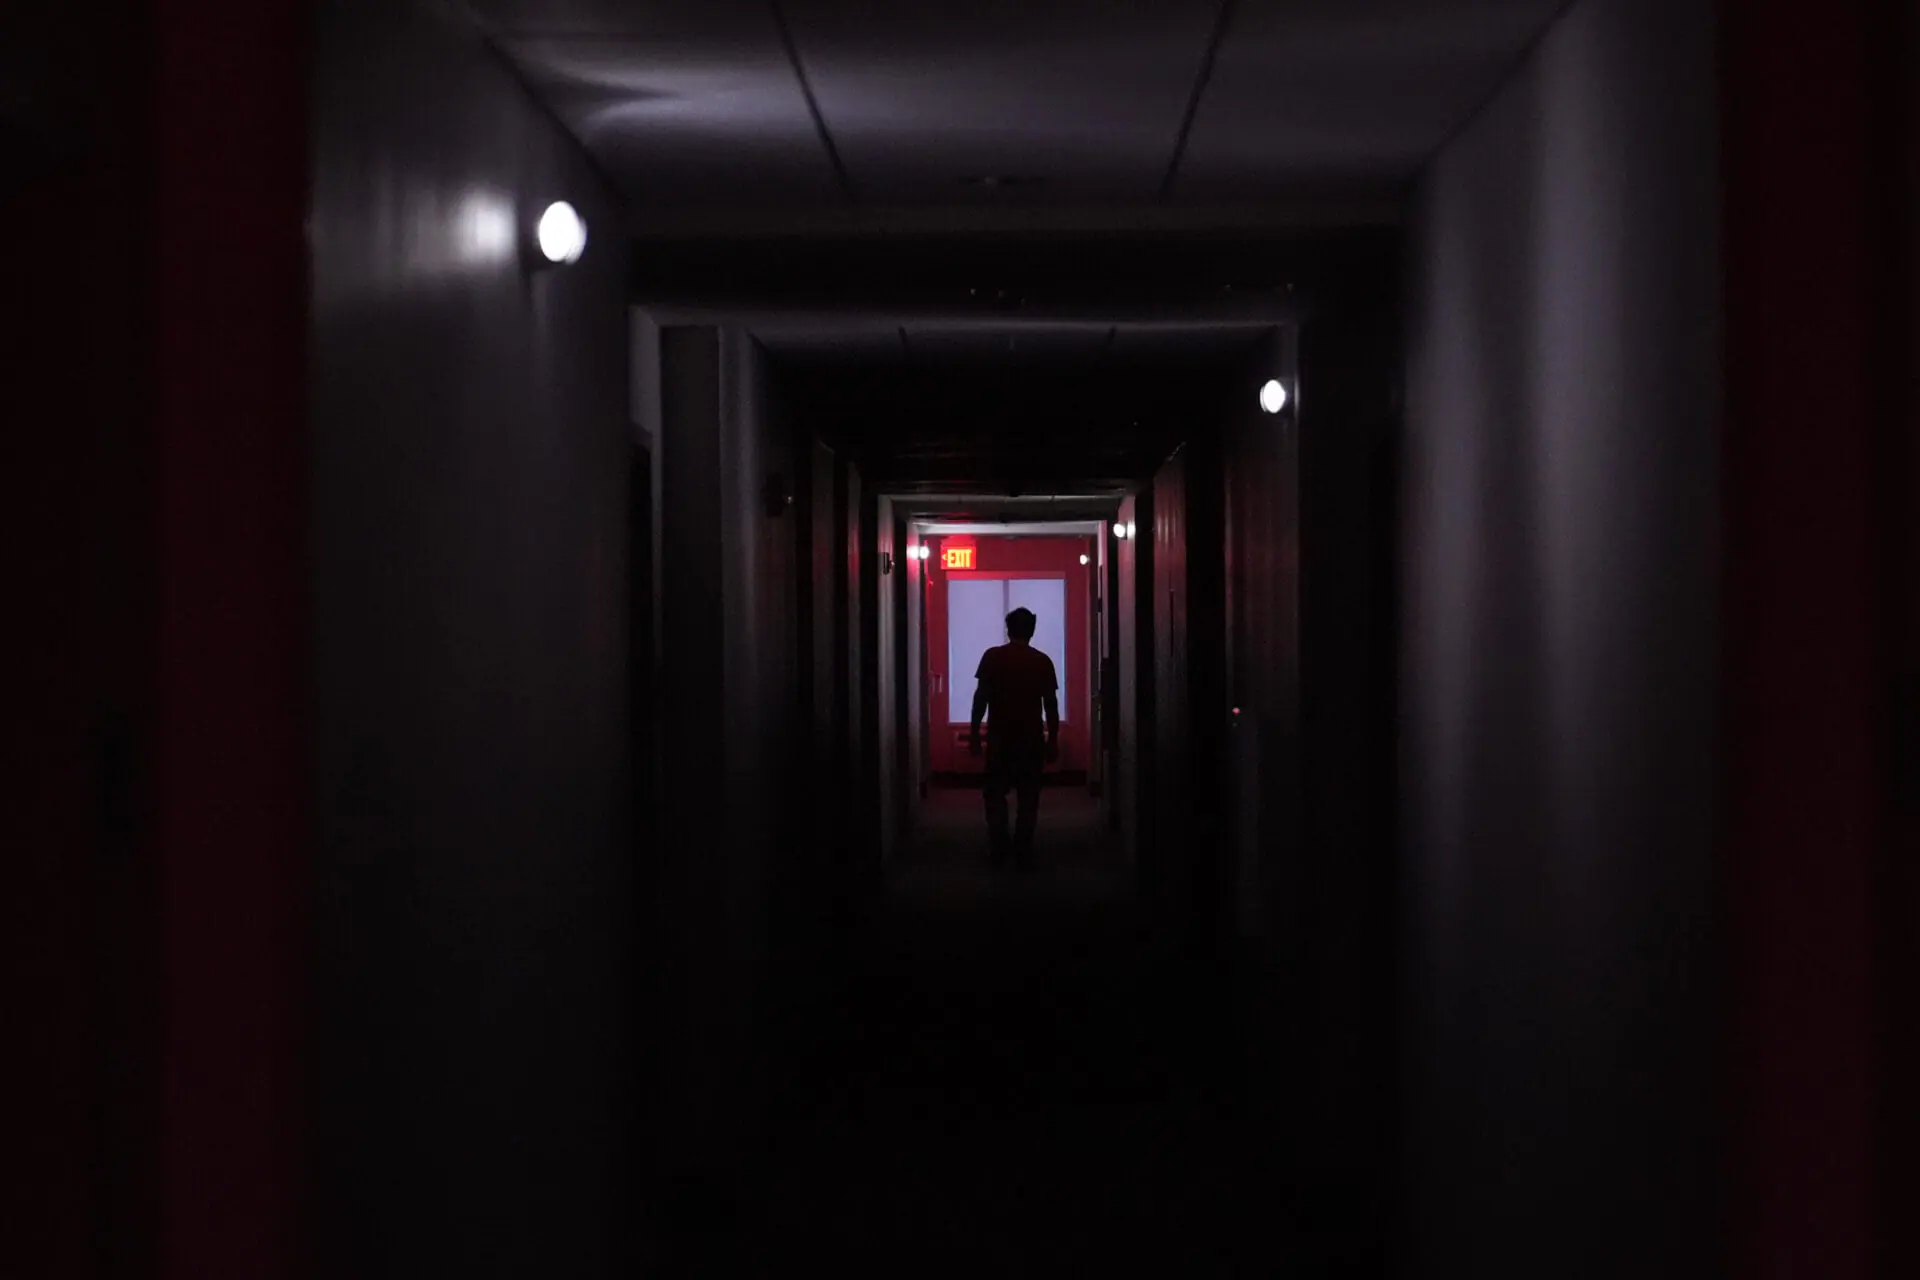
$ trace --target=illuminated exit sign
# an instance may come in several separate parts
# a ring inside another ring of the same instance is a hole
[[[949,570],[970,570],[974,568],[975,547],[968,546],[964,547],[949,547],[943,550],[943,567]]]

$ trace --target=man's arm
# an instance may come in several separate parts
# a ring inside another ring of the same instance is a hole
[[[1057,673],[1049,659],[1047,663],[1048,686],[1043,697],[1043,704],[1046,722],[1046,759],[1051,762],[1057,758],[1060,721],[1057,697],[1058,682]]]

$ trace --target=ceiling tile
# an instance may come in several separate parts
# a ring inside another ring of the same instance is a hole
[[[949,211],[965,218],[980,210],[1127,208],[1156,202],[1219,9],[1214,0],[971,0],[967,3],[874,5],[854,0],[780,0],[815,98],[862,206]],[[1174,197],[1185,208],[1391,194],[1493,90],[1559,8],[1561,0],[1237,0],[1186,144]],[[789,211],[802,216],[846,206],[846,197],[788,56],[771,0],[468,0],[468,6],[562,121],[579,135],[633,206],[633,216]],[[988,174],[1013,180],[996,188],[969,183]]]
[[[1318,189],[1344,189],[1407,180],[1494,89],[1560,7],[1558,0],[1244,0],[1236,8],[1193,125],[1174,192],[1181,200],[1256,199]]]
[[[501,36],[498,44],[534,90],[590,151],[637,209],[730,206],[772,201],[819,205],[841,201],[841,192],[770,12],[761,0],[703,0],[700,5],[657,5],[632,10],[618,35]]]
[[[974,0],[965,4],[877,6],[852,0],[785,0],[784,9],[823,115],[862,201],[891,204],[945,204],[1152,199],[1169,162],[1212,28],[1214,6],[1189,0],[1140,0],[1122,7],[1107,0]],[[968,180],[989,175],[1011,177],[1014,183],[996,189],[969,185]]]

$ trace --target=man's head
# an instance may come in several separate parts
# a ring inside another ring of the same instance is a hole
[[[1034,612],[1022,607],[1013,610],[1006,616],[1006,627],[1009,638],[1016,642],[1025,643],[1031,640],[1035,632],[1037,620]]]

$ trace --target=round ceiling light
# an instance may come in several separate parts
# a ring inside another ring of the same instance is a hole
[[[573,263],[583,254],[587,239],[587,230],[584,222],[571,205],[565,202],[554,202],[542,214],[537,227],[537,238],[543,256],[551,263]]]
[[[1262,409],[1269,414],[1278,414],[1285,406],[1288,400],[1288,394],[1284,385],[1278,379],[1270,379],[1260,388],[1259,401]]]

